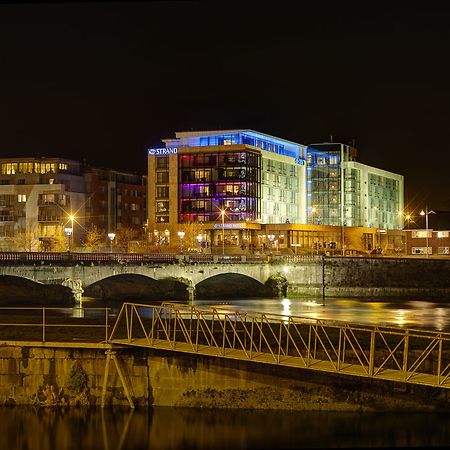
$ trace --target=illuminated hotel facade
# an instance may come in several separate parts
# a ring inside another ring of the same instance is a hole
[[[355,162],[356,150],[343,144],[315,144],[308,146],[247,129],[192,132],[175,132],[175,139],[163,139],[165,147],[148,149],[148,229],[150,240],[157,244],[176,242],[178,230],[191,235],[185,236],[186,244],[195,247],[195,239],[206,245],[248,248],[250,244],[260,248],[268,245],[267,237],[274,233],[277,246],[295,249],[329,241],[344,246],[342,227],[359,227],[361,236],[365,236],[366,250],[370,250],[380,238],[375,235],[380,227],[400,230],[403,226],[402,216],[398,213],[403,210],[403,177]]]

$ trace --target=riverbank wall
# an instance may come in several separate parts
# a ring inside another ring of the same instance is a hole
[[[316,372],[311,370],[291,368],[218,358],[152,350],[122,348],[116,353],[128,390],[135,406],[145,408],[155,406],[207,408],[234,408],[341,411],[450,411],[449,390],[363,378]],[[95,348],[69,347],[5,342],[0,344],[0,404],[9,406],[21,404],[47,407],[62,406],[101,406],[106,360],[106,348]],[[124,406],[128,405],[126,393],[115,366],[111,363],[106,384],[105,406],[109,407],[117,405]]]
[[[442,259],[374,258],[326,257],[321,260],[318,259],[288,270],[293,272],[286,277],[288,281],[287,296],[292,297],[300,296],[347,297],[396,298],[445,300],[450,300],[450,260]]]

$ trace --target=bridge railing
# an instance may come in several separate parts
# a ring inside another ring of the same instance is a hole
[[[266,254],[258,255],[252,254],[234,255],[208,254],[196,253],[179,255],[159,253],[151,254],[129,253],[105,253],[61,252],[0,252],[0,261],[11,262],[33,263],[38,262],[59,262],[63,263],[92,262],[106,263],[110,262],[117,263],[140,263],[174,263],[181,262],[230,264],[239,263],[244,263],[255,264],[266,263],[270,261],[292,263],[298,263],[314,261],[322,257],[315,255],[275,255],[271,256]]]
[[[124,303],[110,336],[110,342],[125,343],[133,345],[159,346],[164,343],[172,350],[234,358],[369,377],[450,388],[450,334],[436,331],[408,329],[352,324],[327,320],[243,311],[212,307],[198,307],[173,303],[165,303],[160,306]]]

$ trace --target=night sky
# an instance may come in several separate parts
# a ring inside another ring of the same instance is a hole
[[[305,144],[332,140],[347,143],[354,139],[358,152],[358,161],[405,175],[405,197],[408,208],[450,210],[449,168],[450,94],[450,29],[446,12],[430,2],[421,7],[408,3],[358,2],[189,2],[14,3],[0,5],[0,151],[2,156],[58,156],[86,160],[93,165],[146,173],[146,147],[161,145],[161,138],[174,137],[174,131],[238,128],[248,128]]]

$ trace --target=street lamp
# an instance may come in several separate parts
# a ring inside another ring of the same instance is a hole
[[[178,235],[180,239],[180,254],[183,254],[183,244],[182,244],[184,236],[185,236],[185,232],[184,231],[180,231],[179,230]]]
[[[222,255],[224,255],[224,242],[225,226],[224,222],[225,214],[225,209],[221,209],[220,212],[222,219]]]
[[[203,235],[202,234],[198,234],[196,238],[198,242],[199,247],[199,251],[201,254],[201,244],[203,239]]]
[[[271,234],[268,235],[269,243],[269,253],[271,257],[272,255],[272,245],[275,238],[275,235]]]
[[[74,224],[75,216],[72,214],[70,214],[69,217],[69,219],[71,223],[71,230],[72,228],[71,236],[71,240],[72,246],[74,243]]]
[[[73,229],[72,227],[66,227],[65,226],[64,231],[67,237],[67,250],[69,253],[71,249],[70,240],[70,236],[72,235]]]
[[[110,253],[112,253],[112,251],[113,241],[115,237],[115,233],[111,233],[113,232],[109,233],[108,232],[108,237],[110,240]]]
[[[429,256],[428,237],[428,218],[429,214],[436,214],[436,212],[432,210],[429,211],[427,205],[425,211],[423,209],[420,213],[421,216],[425,216],[426,230],[426,253],[427,257]]]

